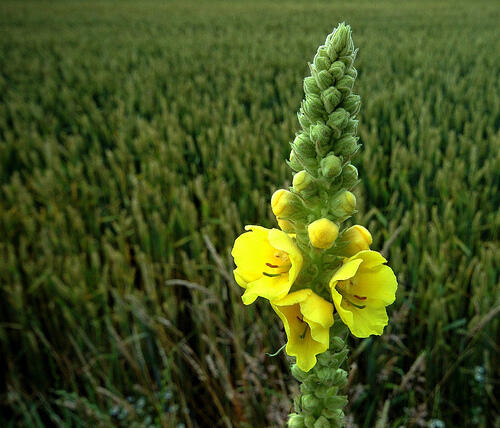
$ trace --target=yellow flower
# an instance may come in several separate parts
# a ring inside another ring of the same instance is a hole
[[[329,346],[329,330],[333,323],[333,305],[317,295],[311,289],[304,289],[291,293],[279,300],[271,302],[273,308],[283,322],[288,340],[286,348],[287,355],[296,356],[296,362],[299,368],[305,372],[309,371],[316,363],[316,355],[326,351]]]
[[[237,268],[233,271],[236,281],[240,286],[246,289],[242,297],[243,303],[248,305],[254,302],[258,296],[271,300],[279,299],[287,295],[293,283],[297,277],[302,267],[303,259],[300,251],[291,237],[283,231],[276,229],[268,229],[258,226],[246,226],[245,229],[250,231],[239,236],[235,242],[232,253]]]
[[[342,241],[346,242],[346,246],[343,250],[343,253],[348,257],[352,256],[359,252],[364,250],[368,250],[370,245],[372,244],[372,237],[369,231],[364,227],[360,225],[354,225],[345,231],[342,236]]]
[[[345,260],[343,264],[336,272],[330,280],[330,287],[334,304],[343,322],[347,325],[354,336],[362,338],[367,337],[372,334],[381,335],[388,322],[386,307],[394,302],[397,285],[397,280],[391,268],[385,265],[386,260],[380,253],[366,249]]]

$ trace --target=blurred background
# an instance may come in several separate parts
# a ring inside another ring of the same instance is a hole
[[[247,223],[275,227],[269,203],[273,190],[290,184],[292,175],[285,161],[298,124],[296,114],[303,96],[302,82],[318,46],[340,21],[350,23],[358,50],[356,93],[361,94],[360,135],[363,147],[355,161],[363,183],[356,189],[359,203],[353,222],[368,226],[374,237],[374,249],[383,250],[399,279],[398,299],[389,309],[390,322],[383,336],[359,340],[351,338],[348,421],[351,427],[499,427],[500,211],[500,8],[496,1],[225,1],[88,1],[3,1],[0,5],[0,322],[0,422],[2,426],[239,427],[282,427],[291,407],[291,396],[297,389],[284,353],[270,357],[286,341],[280,321],[265,302],[244,307],[232,275],[231,245]]]

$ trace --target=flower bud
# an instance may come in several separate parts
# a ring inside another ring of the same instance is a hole
[[[354,57],[350,54],[346,54],[348,55],[341,56],[340,55],[338,59],[344,63],[347,69],[349,69],[352,65],[354,61]]]
[[[322,415],[316,421],[313,426],[313,428],[329,428],[332,426],[330,422],[326,417]]]
[[[314,143],[312,142],[307,134],[302,132],[296,136],[292,145],[293,149],[298,156],[299,159],[305,159],[316,158],[316,151]]]
[[[325,401],[326,408],[333,410],[334,409],[342,409],[347,403],[347,398],[344,396],[335,396],[331,397],[328,397]]]
[[[337,89],[341,92],[343,96],[348,96],[351,92],[353,88],[354,82],[354,78],[346,74],[342,78],[337,81],[336,85]]]
[[[358,180],[358,173],[357,168],[353,165],[349,163],[343,168],[342,173],[342,181],[343,187],[347,188],[348,189],[352,188],[357,182]]]
[[[321,91],[323,91],[330,87],[333,83],[333,79],[329,72],[327,70],[323,70],[318,73],[316,77],[317,81],[316,80],[317,85]]]
[[[306,426],[304,422],[304,416],[299,414],[294,413],[294,414],[289,415],[288,424],[287,426],[290,428],[305,428]]]
[[[358,113],[360,109],[361,104],[359,95],[351,94],[343,101],[342,106],[344,109],[350,113],[350,115],[354,115]]]
[[[319,404],[319,400],[312,394],[307,394],[302,396],[302,407],[306,410],[314,410]]]
[[[311,126],[311,122],[308,117],[304,112],[301,106],[300,110],[297,115],[298,117],[299,122],[301,126],[305,131],[307,129]]]
[[[336,195],[331,204],[331,213],[340,219],[344,219],[350,216],[354,213],[356,205],[356,198],[354,194],[349,191],[345,190]]]
[[[293,223],[291,221],[283,219],[278,218],[277,221],[278,224],[281,230],[288,233],[293,233],[295,232],[295,228]]]
[[[342,108],[339,108],[332,113],[331,113],[328,119],[327,124],[333,131],[335,138],[339,138],[341,134],[343,129],[347,126],[349,119],[349,113]]]
[[[328,156],[321,160],[320,164],[321,170],[323,176],[329,178],[335,178],[341,173],[342,169],[342,162],[340,158],[336,156],[331,152]]]
[[[308,414],[310,415],[305,416],[304,421],[305,425],[307,428],[312,427],[314,427],[315,420],[316,418],[312,415]]]
[[[304,170],[303,170],[298,172],[298,173],[294,175],[292,183],[293,187],[296,191],[301,192],[308,188],[313,181],[313,178]]]
[[[337,89],[332,86],[327,89],[321,93],[321,99],[323,102],[325,109],[328,113],[332,113],[335,108],[340,103],[342,96],[341,92]]]
[[[322,102],[319,96],[315,94],[307,94],[304,101],[302,103],[302,108],[305,114],[308,116],[309,120],[315,121],[315,119],[320,119],[324,113],[324,107]]]
[[[317,145],[316,151],[317,149],[321,152],[326,152],[330,150],[332,131],[332,129],[323,123],[320,122],[311,126],[309,130],[310,139]],[[321,155],[323,153],[317,153]]]
[[[343,250],[346,257],[350,257],[361,251],[365,250],[369,250],[370,246],[372,243],[372,237],[369,231],[364,227],[360,225],[354,225],[345,231],[342,236],[342,241],[346,243],[346,245]]]
[[[357,129],[359,121],[355,119],[350,118],[346,127],[344,131],[346,134],[350,134],[354,135],[357,133]]]
[[[335,52],[340,53],[344,51],[348,42],[350,38],[350,28],[344,24],[340,24],[337,28],[331,39],[330,43],[332,47]]]
[[[273,193],[271,200],[271,204],[272,210],[276,217],[283,217],[293,212],[296,201],[296,196],[290,192],[284,189],[280,189]]]
[[[332,346],[335,351],[339,351],[345,347],[345,343],[340,337],[336,336],[332,339]]]
[[[302,166],[296,155],[294,151],[292,150],[290,153],[290,157],[288,163],[288,164],[293,170],[298,171],[302,169]]]
[[[340,156],[347,157],[351,156],[356,153],[360,146],[357,144],[358,138],[351,135],[346,135],[341,138],[334,143],[333,149],[336,154]]]
[[[343,62],[339,61],[334,61],[336,62],[333,62],[329,70],[330,73],[335,80],[338,80],[344,76],[345,70],[345,65]]]
[[[291,368],[291,372],[294,377],[300,382],[302,382],[306,379],[307,379],[308,374],[307,373],[302,371],[296,364],[293,364]]]
[[[356,69],[357,68],[351,67],[346,71],[346,74],[354,78],[355,80],[357,77],[358,73]]]
[[[319,50],[315,56],[313,60],[313,63],[316,69],[320,72],[324,70],[328,70],[331,64],[331,62],[326,51],[323,51]]]
[[[307,94],[311,93],[319,95],[321,91],[316,82],[313,76],[309,76],[304,79],[304,81],[303,85],[305,94]]]
[[[311,243],[315,248],[326,249],[330,248],[338,237],[339,229],[337,225],[331,221],[325,218],[321,218],[311,223],[308,227],[308,231],[309,239]]]

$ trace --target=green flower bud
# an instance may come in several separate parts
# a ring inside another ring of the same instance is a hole
[[[356,135],[357,131],[358,123],[360,121],[350,118],[352,119],[349,119],[348,123],[344,131],[347,135],[348,134]]]
[[[341,61],[334,61],[330,67],[329,71],[331,75],[335,80],[339,80],[340,79],[344,76],[345,72],[345,64]]]
[[[306,428],[314,428],[315,418],[315,417],[311,415],[307,415],[306,417],[305,415],[304,421]]]
[[[316,145],[316,150],[321,157],[325,153],[330,150],[331,143],[332,129],[323,123],[319,122],[317,124],[313,125],[309,128],[309,132],[310,138]]]
[[[346,46],[349,48],[348,42],[351,37],[351,32],[349,27],[342,23],[339,25],[331,38],[330,43],[333,51],[339,54],[344,53]]]
[[[354,59],[352,55],[347,55],[343,56],[339,56],[339,58],[338,59],[344,63],[346,67],[346,68],[350,68],[352,65],[354,61]]]
[[[291,428],[305,428],[306,426],[304,422],[304,417],[305,416],[294,413],[289,415],[288,423],[288,427]]]
[[[303,129],[306,130],[311,126],[311,122],[306,114],[303,112],[302,107],[301,108],[297,116],[300,124]]]
[[[352,94],[345,98],[345,99],[342,104],[342,106],[345,110],[349,112],[351,116],[352,116],[358,113],[360,109],[361,104],[360,100],[360,96]]]
[[[323,70],[317,74],[317,85],[321,91],[323,91],[330,87],[333,83],[333,79],[330,73],[326,70]]]
[[[313,60],[313,63],[318,72],[325,70],[328,70],[331,64],[331,62],[326,51],[319,49]]]
[[[299,160],[303,159],[316,158],[316,151],[314,143],[309,139],[308,135],[302,132],[302,133],[297,134],[292,145],[293,150],[298,156]]]
[[[325,416],[320,416],[316,421],[313,426],[313,428],[331,428],[331,425],[327,418],[323,417]]]
[[[327,397],[325,400],[325,408],[330,409],[328,410],[338,409],[342,409],[347,403],[347,397],[345,396],[334,396],[332,397]]]
[[[343,187],[344,187],[348,189],[352,188],[357,182],[358,180],[358,173],[357,169],[354,165],[350,164],[348,164],[343,168],[342,173],[342,179]]]
[[[288,163],[287,161],[288,164],[293,170],[298,171],[302,169],[302,166],[297,157],[294,151],[292,150],[290,153],[290,157]]]
[[[349,118],[349,113],[342,108],[339,108],[333,112],[329,117],[327,123],[333,131],[333,135],[337,138],[339,138],[341,134],[343,129],[347,126]]]
[[[342,162],[340,158],[336,156],[332,153],[327,156],[321,160],[320,165],[322,174],[324,177],[333,178],[337,177],[341,173],[342,169]]]
[[[340,156],[347,157],[351,156],[356,153],[359,148],[359,144],[357,144],[358,138],[351,135],[345,135],[334,143],[333,150],[336,154]]]
[[[347,383],[347,372],[344,370],[336,370],[335,374],[332,381],[333,384],[337,385],[337,389],[339,388],[343,388]]]
[[[304,170],[298,172],[298,173],[294,175],[292,184],[295,191],[301,192],[307,189],[313,182],[313,177]]]
[[[313,94],[320,95],[321,91],[316,82],[316,81],[313,76],[309,76],[304,79],[304,81],[303,85],[305,94]]]
[[[304,102],[303,100],[302,106],[303,112],[308,116],[309,120],[313,121],[321,119],[324,114],[324,107],[322,102],[319,96],[315,94],[307,94]]]
[[[348,75],[344,75],[342,78],[337,81],[336,85],[337,89],[341,92],[344,97],[347,97],[351,92],[353,88],[354,82],[354,78]]]
[[[331,210],[332,214],[342,220],[347,218],[353,214],[355,210],[356,204],[356,199],[354,194],[348,191],[344,190],[337,194],[334,198],[331,204]]]
[[[320,97],[323,102],[324,107],[328,114],[332,113],[335,108],[340,102],[342,98],[342,94],[339,90],[332,86],[329,87],[329,88],[322,92]]]
[[[317,369],[317,373],[318,379],[322,382],[329,382],[334,378],[336,371],[326,367],[318,370]]]
[[[358,73],[356,69],[357,68],[351,67],[346,71],[346,74],[350,76],[354,79],[356,79],[358,74]]]
[[[292,374],[298,381],[303,382],[308,377],[308,373],[307,372],[303,372],[296,364],[293,364],[291,368],[291,372]]]
[[[314,410],[320,403],[318,399],[312,394],[307,394],[302,396],[302,408],[306,410]]]

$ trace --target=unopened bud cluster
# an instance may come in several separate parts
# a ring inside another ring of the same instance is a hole
[[[351,164],[351,158],[360,147],[356,133],[358,123],[356,116],[360,107],[360,97],[352,93],[353,87],[357,73],[353,65],[356,55],[349,26],[340,24],[334,32],[329,35],[324,45],[319,48],[310,67],[311,75],[304,80],[305,98],[302,103],[298,115],[301,128],[292,143],[289,164],[296,173],[290,191],[279,189],[272,197],[272,209],[282,230],[291,233],[296,233],[299,244],[307,244],[316,248],[326,250],[332,247],[339,234],[339,226],[356,211],[356,199],[351,190],[358,182],[358,173],[356,167]]]

